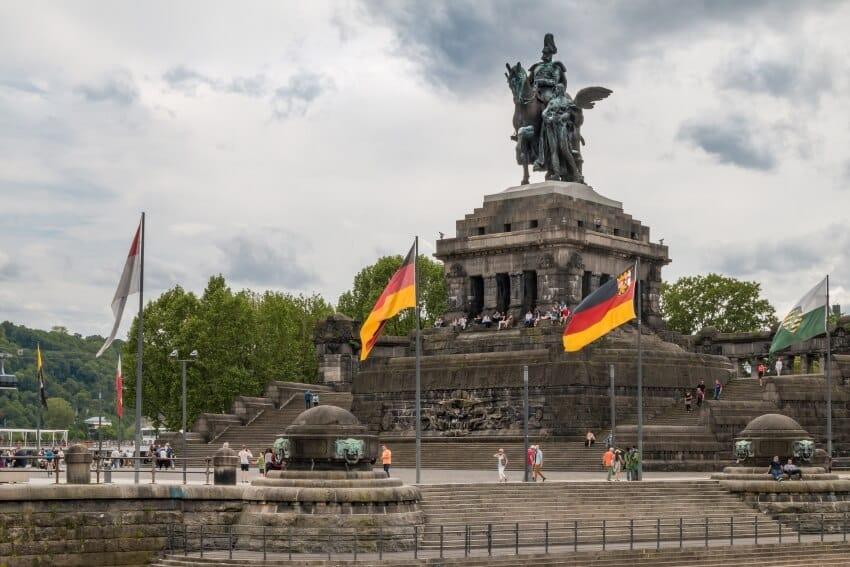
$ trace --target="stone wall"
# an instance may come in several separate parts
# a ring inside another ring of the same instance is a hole
[[[618,396],[627,401],[635,399],[636,368],[635,329],[627,325],[580,353],[566,355],[560,347],[560,330],[525,329],[502,334],[494,332],[480,333],[480,340],[461,346],[458,337],[451,339],[440,333],[439,340],[454,340],[454,345],[434,350],[455,353],[424,356],[421,363],[423,430],[425,436],[471,436],[516,435],[522,430],[522,367],[529,366],[530,430],[536,435],[574,436],[583,434],[588,428],[598,431],[608,425],[609,389],[608,365],[614,363]],[[373,431],[382,435],[412,435],[415,391],[415,358],[407,356],[372,360],[362,368],[353,386],[353,413]],[[732,374],[725,358],[690,354],[647,333],[644,340],[644,394],[647,407],[651,408],[657,399],[668,405],[683,389],[704,380],[710,384],[718,377],[724,384]],[[620,406],[622,419],[628,419],[631,407]]]

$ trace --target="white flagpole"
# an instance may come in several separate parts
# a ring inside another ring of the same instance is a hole
[[[826,387],[827,440],[827,452],[831,461],[833,455],[832,422],[832,389],[831,356],[831,339],[829,325],[830,304],[829,295],[829,274],[826,277],[826,300],[825,323],[827,347],[826,366],[825,375],[826,373]]]
[[[642,331],[642,288],[640,282],[640,257],[637,256],[635,266],[635,271],[637,298],[637,390],[637,443],[638,457],[637,480],[643,480],[643,462],[644,458],[643,447],[643,386],[642,349],[641,339]]]
[[[415,426],[416,440],[416,483],[419,484],[421,480],[421,363],[421,330],[419,296],[418,259],[418,235],[416,235],[414,245],[414,272],[416,336],[415,383],[416,392],[415,395],[415,418],[416,422]]]
[[[140,249],[139,302],[137,348],[136,373],[135,418],[135,448],[134,471],[134,483],[138,485],[140,478],[140,463],[142,438],[141,433],[142,399],[142,381],[143,365],[142,361],[143,353],[143,305],[144,259],[145,237],[145,213],[142,212],[141,220]]]

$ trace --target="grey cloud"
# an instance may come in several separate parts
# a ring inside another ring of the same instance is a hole
[[[704,28],[720,23],[744,27],[755,19],[761,24],[784,26],[802,6],[790,0],[737,2],[731,1],[704,2],[695,0],[664,2],[657,0],[634,0],[621,2],[591,3],[577,1],[547,0],[525,3],[503,0],[485,3],[471,0],[448,0],[427,2],[388,0],[363,2],[363,11],[367,18],[396,32],[399,44],[396,51],[422,65],[426,80],[457,91],[472,91],[501,78],[504,62],[521,60],[526,66],[539,58],[544,33],[552,32],[560,49],[557,57],[565,62],[571,79],[609,81],[628,71],[628,63],[636,56],[657,51],[656,42],[687,32],[696,27]]]
[[[214,91],[245,95],[252,97],[259,97],[264,95],[267,89],[267,80],[263,73],[248,77],[235,77],[229,80],[222,80],[181,65],[170,69],[163,74],[163,79],[172,88],[179,91],[188,96],[196,96],[199,86],[205,86]]]
[[[729,251],[720,255],[715,262],[718,269],[734,275],[750,275],[758,273],[769,273],[784,277],[792,277],[795,273],[821,269],[825,272],[833,266],[850,277],[850,265],[843,261],[844,252],[850,245],[850,226],[834,224],[819,231],[805,234],[766,239],[762,241],[744,243],[722,248]],[[714,254],[718,251],[715,247]]]
[[[12,77],[0,77],[0,87],[4,87],[11,90],[19,91],[31,94],[46,94],[46,91],[29,80]]]
[[[274,243],[258,238],[253,238],[247,235],[239,235],[218,244],[218,248],[226,255],[229,266],[226,272],[227,276],[239,282],[253,283],[293,289],[300,289],[318,281],[315,274],[299,265],[295,245],[290,242],[280,242]]]
[[[729,117],[724,121],[713,116],[709,119],[687,122],[681,126],[677,135],[678,139],[691,143],[716,158],[719,162],[734,165],[748,169],[765,170],[772,170],[776,165],[776,158],[768,147],[757,145],[756,140],[761,138],[753,132],[753,128],[747,118],[742,116]]]
[[[311,103],[326,91],[333,89],[333,83],[328,77],[310,72],[304,71],[292,76],[286,86],[277,89],[272,99],[272,109],[276,118],[282,119],[294,114],[304,114]]]
[[[84,84],[79,86],[74,90],[89,102],[97,103],[104,102],[111,102],[122,105],[128,105],[134,102],[138,97],[138,90],[134,80],[130,72],[125,70],[120,70],[113,73],[98,82],[91,84]]]
[[[21,267],[18,263],[11,261],[6,261],[0,255],[0,281],[13,281],[20,277],[22,272]]]
[[[716,70],[720,86],[732,90],[763,93],[777,97],[790,98],[796,103],[816,103],[822,94],[831,90],[833,82],[828,69],[821,58],[817,68],[808,69],[800,57],[786,57],[779,59],[765,59],[752,56],[749,52],[739,51]]]

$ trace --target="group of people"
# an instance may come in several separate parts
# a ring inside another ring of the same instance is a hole
[[[305,408],[307,409],[318,406],[320,401],[319,394],[308,389],[304,393]]]
[[[624,469],[627,472],[627,481],[634,481],[638,480],[641,459],[640,454],[634,446],[631,447],[625,451],[610,445],[602,457],[602,464],[607,472],[607,481],[621,481],[621,474]]]
[[[434,327],[442,328],[448,325],[454,330],[461,331],[466,330],[471,323],[489,330],[494,327],[498,330],[513,328],[517,323],[513,314],[496,310],[491,313],[483,312],[470,317],[462,316],[454,319],[449,323],[441,316],[435,320]],[[538,326],[541,321],[550,321],[564,324],[572,313],[565,303],[543,311],[536,309],[527,311],[522,319],[523,327],[532,328]]]
[[[695,403],[697,408],[701,407],[706,395],[706,386],[704,380],[701,380],[698,385],[694,390],[686,390],[683,396],[684,403],[686,412],[691,412]],[[716,379],[713,388],[713,400],[719,400],[723,389],[723,386],[719,379]]]
[[[788,458],[786,463],[783,465],[780,461],[780,456],[774,456],[769,468],[768,472],[774,480],[780,482],[787,476],[789,480],[793,479],[795,476],[800,480],[802,480],[802,469],[796,464],[795,464],[792,458]]]
[[[160,444],[154,443],[149,446],[148,456],[155,460],[156,467],[160,470],[165,469],[175,469],[175,453],[170,443]],[[118,455],[113,455],[113,461],[118,460],[116,468],[120,468],[121,464],[120,451]],[[132,456],[132,449],[129,449],[130,454],[126,460],[132,465],[132,460],[128,458]]]
[[[8,448],[0,454],[0,468],[31,468],[35,467],[46,470],[50,476],[55,469],[64,458],[64,449],[60,446],[48,447],[44,447],[34,454],[18,445],[14,450]]]
[[[530,445],[526,455],[526,466],[532,471],[532,481],[537,482],[539,477],[544,483],[546,479],[542,471],[543,465],[543,452],[539,445]],[[497,453],[493,455],[497,463],[498,481],[506,483],[509,481],[506,471],[509,460],[503,448],[500,448]]]

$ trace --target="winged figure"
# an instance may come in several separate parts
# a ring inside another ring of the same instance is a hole
[[[566,67],[559,61],[553,61],[552,57],[557,51],[552,34],[545,34],[541,61],[531,66],[527,72],[519,62],[513,66],[506,64],[507,71],[505,75],[514,100],[515,108],[513,119],[514,133],[511,138],[516,142],[517,163],[523,167],[522,185],[529,183],[529,164],[536,171],[545,171],[547,180],[583,182],[581,147],[585,142],[581,134],[584,110],[595,108],[595,103],[608,97],[613,92],[605,87],[595,86],[583,88],[572,97],[567,94]]]

